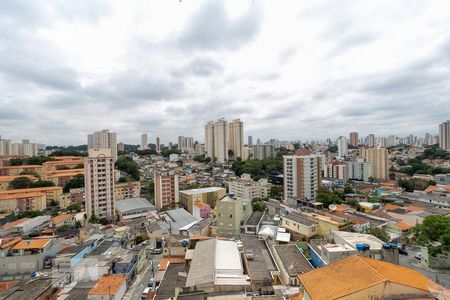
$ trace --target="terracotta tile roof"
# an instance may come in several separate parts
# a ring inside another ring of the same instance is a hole
[[[18,282],[15,281],[3,281],[5,282],[0,282],[0,293],[1,293],[9,288],[13,286]]]
[[[29,192],[27,193],[20,193],[0,195],[0,200],[9,200],[14,199],[25,198],[38,197],[45,196],[46,194],[39,192]]]
[[[80,159],[78,160],[65,160],[67,161],[62,160],[52,161],[48,161],[43,163],[43,166],[56,165],[56,166],[73,165],[78,165],[76,164],[84,163],[84,159]]]
[[[185,263],[185,259],[181,257],[163,257],[160,262],[160,265],[159,270],[166,270],[169,264],[181,264]]]
[[[51,235],[41,235],[43,236],[39,236],[32,238],[35,239],[39,239],[37,240],[42,239],[50,239],[57,238],[57,236]]]
[[[97,283],[91,289],[88,294],[89,295],[115,295],[126,281],[126,276],[124,275],[103,275]]]
[[[63,222],[73,217],[71,216],[73,215],[67,214],[62,214],[52,218],[52,221],[55,226],[57,224]]]
[[[40,165],[22,165],[18,166],[6,166],[0,167],[0,170],[18,169],[37,169],[43,167]]]
[[[0,230],[6,230],[24,222],[30,219],[28,218],[22,218],[11,222],[9,222],[0,227]]]
[[[47,239],[43,239],[41,240],[23,240],[16,244],[12,249],[28,249],[43,248],[51,241]]]
[[[402,221],[401,221],[399,222],[398,222],[394,224],[393,225],[398,228],[404,231],[404,230],[408,230],[412,228],[413,226]]]
[[[16,244],[21,241],[21,238],[14,238],[12,239],[4,239],[0,240],[0,249],[4,249],[12,246]]]
[[[431,185],[429,186],[423,191],[427,192],[431,192],[439,189],[439,187]]]
[[[61,192],[63,188],[62,187],[54,186],[52,187],[44,187],[34,188],[18,189],[4,190],[0,191],[0,195],[14,194],[21,193],[41,192],[45,192],[50,191],[61,190]]]
[[[410,205],[406,207],[408,211],[425,211],[425,208],[417,205]]]
[[[197,203],[193,204],[199,208],[203,208],[209,206],[208,204],[201,202],[195,202]]]
[[[31,180],[35,181],[38,179],[35,176],[31,175],[20,175],[16,176],[0,176],[0,182],[10,182],[20,177],[25,177],[30,179]]]
[[[395,210],[401,208],[401,206],[399,206],[387,203],[388,204],[384,204],[383,209],[390,211],[391,210]]]
[[[429,279],[417,271],[401,266],[356,255],[353,255],[346,258],[312,271],[299,275],[299,279],[312,300],[327,300],[338,299],[343,297],[385,282],[390,282],[414,288],[428,292],[427,284]]]
[[[208,239],[212,239],[212,237],[203,235],[194,235],[189,239],[195,240]]]
[[[303,298],[303,293],[300,291],[297,293],[289,296],[289,300],[302,300]]]

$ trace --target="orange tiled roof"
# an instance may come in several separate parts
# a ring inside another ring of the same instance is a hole
[[[103,275],[97,283],[91,289],[88,294],[91,295],[115,295],[126,281],[126,276],[124,275]]]
[[[337,204],[335,205],[336,207],[335,211],[343,211],[351,209],[352,208],[346,205]]]
[[[19,169],[35,169],[42,168],[42,166],[40,165],[21,165],[19,166],[6,166],[0,167],[0,170]]]
[[[362,225],[368,223],[368,222],[361,219],[356,216],[347,214],[343,213],[345,212],[339,211],[332,211],[334,212],[330,212],[330,214],[341,218],[345,218],[349,220],[353,223],[358,225]]]
[[[68,214],[62,214],[52,218],[52,220],[53,224],[57,224],[69,219],[72,218],[72,215]]]
[[[303,274],[299,275],[300,282],[305,288],[312,300],[329,300],[342,298],[345,296],[364,290],[376,285],[390,282],[424,291],[428,291],[427,283],[429,279],[420,273],[412,269],[405,267],[377,260],[356,255],[353,255],[346,258]]]
[[[4,239],[0,240],[0,249],[4,249],[12,246],[21,241],[21,238],[15,238],[11,239]]]
[[[37,180],[37,178],[35,176],[31,175],[18,175],[16,176],[0,176],[0,182],[10,182],[20,177],[25,177],[31,180]]]
[[[41,235],[43,236],[39,236],[32,238],[35,239],[39,239],[37,240],[42,239],[50,239],[57,238],[57,236],[51,235]]]
[[[180,264],[185,263],[185,259],[181,257],[163,257],[160,262],[160,265],[159,270],[166,270],[169,264],[169,263],[174,264]]]
[[[200,208],[203,208],[210,205],[207,204],[202,202],[196,202],[194,205]]]
[[[414,205],[410,205],[406,207],[408,211],[424,211],[425,209],[425,208],[420,206]]]
[[[400,206],[395,205],[387,203],[388,204],[384,204],[383,209],[390,211],[391,210],[395,210],[401,208]]]
[[[3,281],[5,282],[0,282],[0,293],[8,289],[13,286],[18,282],[14,281]]]
[[[395,223],[394,226],[404,231],[404,230],[408,230],[412,228],[412,227],[414,227],[409,224],[402,221]]]
[[[203,235],[194,235],[189,239],[195,240],[208,239],[212,239],[212,237]]]
[[[431,185],[427,187],[424,191],[426,192],[430,192],[435,191],[439,189],[439,187]]]
[[[0,230],[5,230],[10,228],[14,226],[22,223],[30,219],[28,218],[22,218],[11,222],[9,222],[0,227]]]
[[[0,193],[0,200],[7,200],[21,198],[38,197],[46,195],[46,194],[39,192],[30,192],[26,193],[22,193],[8,194],[1,195]]]
[[[0,191],[0,195],[7,195],[21,193],[43,192],[58,190],[62,190],[63,188],[64,187],[53,186],[51,187],[44,187],[32,188],[20,189],[2,190]]]
[[[12,249],[28,249],[43,248],[51,241],[47,239],[43,239],[41,240],[23,240],[16,244]]]
[[[58,166],[59,165],[76,165],[82,163],[84,163],[84,159],[80,159],[78,160],[65,160],[67,161],[62,160],[52,161],[48,161],[43,163],[43,166],[54,165]]]

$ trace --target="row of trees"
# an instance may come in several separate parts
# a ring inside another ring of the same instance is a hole
[[[33,181],[27,177],[18,177],[10,182],[9,184],[9,188],[12,189],[24,189],[29,188],[48,187],[55,186],[55,184],[51,181],[43,180]]]
[[[122,171],[128,174],[135,180],[139,180],[140,178],[139,173],[139,169],[138,164],[131,159],[131,158],[123,156],[119,157],[115,164],[115,167],[121,171]]]
[[[418,178],[400,178],[397,182],[399,186],[405,189],[405,191],[409,192],[413,192],[415,190],[425,190],[428,186],[432,185],[436,185],[436,182],[431,180],[426,180]]]
[[[31,156],[33,157],[21,158],[14,158],[10,160],[10,164],[13,166],[28,165],[41,165],[45,162],[49,161],[53,161],[54,159],[50,157],[42,156]]]

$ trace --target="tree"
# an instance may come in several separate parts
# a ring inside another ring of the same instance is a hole
[[[31,188],[46,187],[50,187],[55,186],[54,182],[46,180],[37,180],[39,181],[32,182],[30,186]]]
[[[334,204],[340,203],[341,199],[338,195],[333,192],[330,191],[324,187],[319,187],[319,188],[316,193],[316,200],[319,202],[323,203],[324,207],[328,207],[329,205]]]
[[[261,201],[256,201],[252,203],[253,212],[254,211],[265,211],[266,207],[266,206],[265,202]]]
[[[425,218],[421,224],[417,224],[413,229],[414,236],[416,236],[417,244],[421,246],[428,247],[432,255],[446,251],[450,251],[450,218],[440,215],[430,215]]]
[[[228,156],[230,160],[233,160],[234,158],[234,151],[231,149],[229,149],[228,152]]]
[[[126,183],[128,181],[126,177],[120,177],[118,181],[118,183]]]
[[[98,217],[94,214],[89,218],[89,223],[95,224],[97,223],[98,225],[99,221]]]
[[[81,206],[80,201],[79,203],[78,201],[73,203],[68,206],[67,205],[67,210],[71,211],[75,211],[80,212],[81,210]]]
[[[384,242],[388,242],[390,239],[390,238],[387,232],[384,230],[375,226],[371,226],[367,231],[367,234],[370,234],[376,237]]]
[[[65,193],[67,193],[73,188],[81,188],[85,186],[84,178],[84,174],[76,174],[72,179],[67,182],[63,189],[64,194]]]
[[[346,184],[344,188],[344,192],[345,194],[349,194],[354,193],[354,191],[350,185],[348,184]]]
[[[211,158],[210,157],[206,157],[204,161],[204,163],[209,164],[211,162]]]
[[[18,177],[10,182],[9,184],[9,188],[14,189],[21,189],[28,188],[31,186],[32,180],[26,177]]]
[[[283,191],[282,187],[276,185],[272,185],[269,192],[269,197],[275,199],[281,200],[283,196]]]
[[[128,157],[119,157],[115,164],[116,168],[130,175],[133,179],[138,180],[140,179],[139,173],[139,169],[138,164]]]

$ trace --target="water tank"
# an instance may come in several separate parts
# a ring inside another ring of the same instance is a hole
[[[356,249],[359,250],[368,250],[370,249],[370,245],[368,244],[363,243],[359,243],[357,244],[356,245]]]

